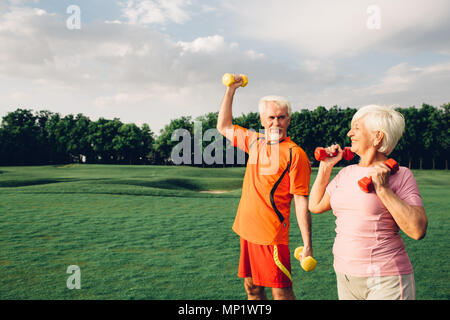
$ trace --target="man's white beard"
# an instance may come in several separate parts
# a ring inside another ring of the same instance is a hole
[[[281,128],[269,128],[268,133],[266,139],[270,142],[277,142],[280,140],[281,134]]]

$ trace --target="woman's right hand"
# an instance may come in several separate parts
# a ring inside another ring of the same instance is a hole
[[[324,165],[332,167],[342,159],[343,155],[343,151],[340,146],[339,144],[334,144],[324,149],[330,155],[331,155],[337,151],[338,151],[338,154],[335,156],[328,157],[321,161]]]

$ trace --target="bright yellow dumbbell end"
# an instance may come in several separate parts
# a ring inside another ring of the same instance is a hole
[[[228,87],[234,83],[235,83],[235,79],[233,75],[229,73],[225,73],[222,78],[222,83],[226,86]],[[240,74],[240,77],[241,75],[243,81],[241,85],[243,87],[245,87],[248,83],[248,78],[246,75]]]
[[[313,257],[309,256],[304,258],[303,258],[301,262],[301,267],[307,272],[309,272],[315,269],[317,262]],[[301,255],[303,250],[303,246],[299,246],[301,247],[297,247],[294,252],[294,257],[298,260],[300,261],[300,255]]]
[[[241,86],[244,87],[248,84],[248,77],[245,75],[241,74],[240,76],[241,76],[243,80],[243,84],[242,82]]]
[[[294,257],[298,260],[300,260],[300,255],[301,255],[303,250],[303,246],[299,246],[301,247],[297,247],[294,252]]]
[[[222,81],[224,85],[228,87],[229,86],[234,83],[235,79],[234,81],[234,77],[233,75],[229,73],[225,73],[222,78]]]
[[[317,264],[316,260],[313,257],[309,256],[303,259],[302,260],[301,265],[303,269],[307,272],[314,270]]]

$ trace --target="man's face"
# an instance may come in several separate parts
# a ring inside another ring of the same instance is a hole
[[[272,101],[267,101],[264,113],[260,117],[262,126],[265,128],[266,136],[267,141],[277,141],[283,139],[287,136],[287,129],[290,123],[290,118],[287,112],[287,107],[279,107],[276,103]]]

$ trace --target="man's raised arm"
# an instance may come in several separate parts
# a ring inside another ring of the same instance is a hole
[[[218,117],[217,124],[217,130],[224,136],[226,136],[226,130],[233,128],[232,117],[232,104],[234,95],[237,88],[241,86],[243,80],[241,76],[235,75],[236,82],[227,87],[225,94],[222,101]]]

